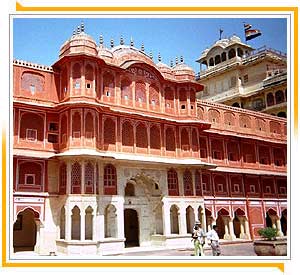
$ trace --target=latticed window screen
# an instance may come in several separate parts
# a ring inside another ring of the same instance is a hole
[[[111,187],[116,186],[116,181],[117,183],[116,176],[116,170],[114,166],[110,164],[109,164],[105,166],[104,171],[104,186],[107,187]]]
[[[99,194],[99,167],[97,162],[96,167],[96,194]]]
[[[192,196],[193,194],[193,186],[192,186],[193,184],[192,175],[190,171],[188,170],[187,169],[184,173],[183,177],[184,191],[184,195],[188,196]]]
[[[170,128],[169,127],[166,131],[166,150],[169,151],[175,151],[175,137],[174,130]]]
[[[177,196],[179,195],[178,186],[178,181],[177,172],[174,170],[172,169],[168,171],[168,187],[169,195],[173,195]]]
[[[66,192],[67,173],[67,167],[65,163],[62,163],[60,167],[60,178],[59,193],[61,194],[65,194]]]
[[[71,192],[74,193],[81,193],[80,187],[81,185],[81,165],[77,162],[76,162],[72,165],[71,176],[72,189]]]
[[[93,185],[94,179],[94,167],[92,163],[90,162],[88,162],[85,167],[85,184],[88,185]]]
[[[195,175],[195,186],[196,196],[200,196],[202,195],[201,190],[202,189],[201,186],[201,178],[200,174],[198,170],[196,170]]]

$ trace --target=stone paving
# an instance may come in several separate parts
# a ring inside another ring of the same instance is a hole
[[[155,256],[153,257],[160,256],[193,256],[193,249],[171,249],[165,250],[167,249],[145,250],[141,251],[141,248],[126,248],[126,252],[118,254],[114,256]],[[249,243],[229,244],[221,244],[221,256],[256,256],[253,247],[253,242]],[[207,247],[204,252],[206,256],[212,256],[211,248]]]

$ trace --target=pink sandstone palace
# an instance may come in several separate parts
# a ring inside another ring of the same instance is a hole
[[[191,247],[191,233],[195,221],[200,220],[205,231],[210,230],[213,224],[218,224],[220,239],[239,242],[257,238],[259,229],[268,226],[276,228],[279,236],[287,235],[287,119],[262,113],[196,99],[196,93],[203,91],[203,85],[195,80],[195,72],[181,60],[172,66],[154,62],[152,56],[145,53],[144,48],[136,49],[133,42],[125,46],[123,39],[118,46],[105,47],[101,36],[99,46],[81,27],[61,47],[58,60],[50,67],[17,60],[13,61],[13,215],[10,220],[13,230],[13,241],[10,248],[14,251],[31,250],[43,255],[51,253],[66,255],[106,255],[118,252],[129,246]]]

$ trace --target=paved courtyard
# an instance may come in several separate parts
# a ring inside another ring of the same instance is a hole
[[[126,252],[115,255],[118,256],[172,256],[193,256],[193,249],[171,249],[165,250],[167,249],[144,250],[142,252],[142,248],[125,248]],[[253,247],[253,242],[248,243],[230,244],[221,244],[221,256],[256,256]],[[212,256],[211,249],[210,247],[206,247],[204,252],[206,256]]]

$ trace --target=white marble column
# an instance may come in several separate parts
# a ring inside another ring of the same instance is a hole
[[[240,217],[239,216],[240,226],[240,234],[239,238],[241,239],[245,239],[245,235],[244,222],[244,218]]]
[[[122,199],[119,203],[117,211],[117,237],[121,239],[124,238],[124,199]]]
[[[85,240],[85,211],[84,209],[80,209],[80,240],[83,241]]]
[[[279,237],[283,237],[284,235],[282,231],[281,224],[281,222],[279,218],[278,217],[276,221],[277,233],[278,238]]]
[[[72,212],[70,208],[68,201],[66,204],[65,215],[66,215],[65,222],[65,239],[66,241],[70,241],[71,239],[71,231],[72,221],[72,217],[71,219]]]
[[[247,219],[246,218],[244,222],[245,226],[245,237],[246,239],[250,239],[250,232],[249,223]]]
[[[40,221],[35,221],[36,225],[36,243],[34,247],[34,252],[38,253],[39,255],[40,251],[40,244],[41,246],[40,241],[41,243],[40,231],[41,227],[40,226]]]
[[[222,217],[224,222],[224,225],[225,233],[223,238],[226,240],[230,240],[231,238],[230,234],[229,233],[229,218],[225,217]]]
[[[170,208],[168,203],[164,202],[163,203],[162,207],[163,229],[163,234],[166,236],[171,234],[171,230],[170,225],[171,225],[170,220]]]
[[[230,238],[231,240],[235,240],[236,238],[235,233],[234,235],[234,230],[233,221],[230,217],[228,221],[229,225],[229,232]]]
[[[181,235],[185,235],[187,234],[187,230],[186,215],[186,211],[185,207],[181,207],[179,210],[179,234]]]
[[[93,216],[92,220],[93,224],[92,240],[95,241],[97,241],[98,240],[97,235],[98,237],[97,231],[97,227],[96,229],[97,223],[97,214],[96,212]]]

